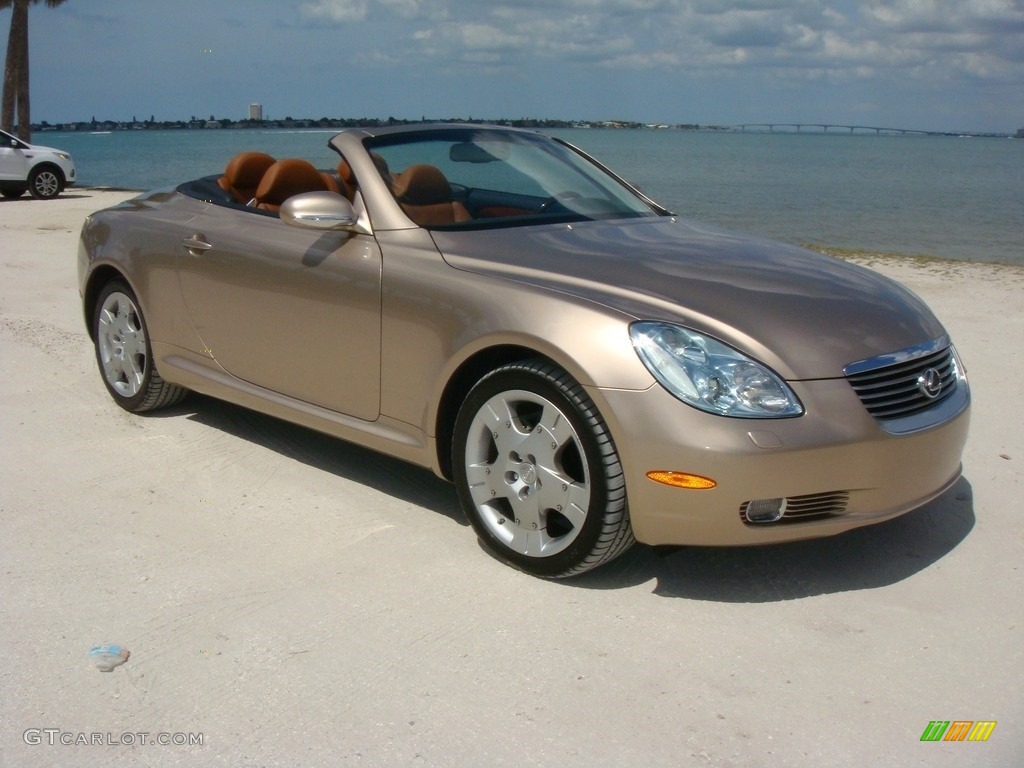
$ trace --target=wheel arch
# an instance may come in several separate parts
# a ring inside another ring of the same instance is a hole
[[[462,362],[449,378],[438,404],[435,425],[437,464],[442,476],[449,481],[453,480],[451,452],[456,418],[461,406],[469,392],[478,381],[493,370],[509,363],[527,359],[541,359],[564,368],[560,362],[528,346],[512,344],[502,344],[479,350]]]
[[[472,387],[488,373],[506,364],[528,359],[539,359],[559,367],[587,390],[597,409],[613,432],[615,420],[607,413],[608,405],[601,395],[601,388],[646,390],[654,383],[653,378],[640,361],[629,342],[625,318],[613,315],[595,313],[576,326],[585,328],[588,339],[582,343],[574,327],[556,327],[535,328],[530,334],[496,334],[488,338],[477,338],[477,349],[466,349],[466,357],[448,375],[440,395],[430,402],[436,404],[424,423],[426,429],[433,428],[436,457],[435,472],[449,480],[453,479],[451,455],[455,422],[459,409]],[[619,343],[610,343],[617,338]]]
[[[60,187],[62,191],[66,186],[67,180],[63,170],[60,166],[55,163],[48,161],[43,161],[32,167],[29,172],[29,177],[34,173],[44,170],[49,170],[55,172],[60,182]]]
[[[138,298],[138,293],[123,272],[112,265],[105,264],[95,268],[88,277],[83,293],[83,314],[90,340],[95,341],[93,322],[96,302],[100,293],[107,284],[114,280],[121,280],[127,284]]]

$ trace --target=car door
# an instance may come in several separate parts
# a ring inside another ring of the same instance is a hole
[[[0,133],[0,180],[24,181],[26,178],[27,162],[24,155],[23,145],[18,140],[6,133]]]
[[[381,252],[373,236],[343,232],[319,232],[288,225],[276,217],[212,205],[182,232],[179,273],[183,295],[193,324],[206,349],[225,371],[243,380],[296,399],[365,420],[374,420],[379,414],[381,307]]]

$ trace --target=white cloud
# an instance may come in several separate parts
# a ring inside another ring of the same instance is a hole
[[[39,117],[52,121],[98,112],[120,117],[125,110],[195,114],[234,108],[241,92],[264,102],[273,114],[404,115],[505,114],[598,117],[614,110],[619,117],[682,122],[791,118],[940,127],[973,125],[994,131],[1019,128],[1024,97],[1024,0],[283,0],[247,0],[248,14],[232,13],[226,4],[189,0],[194,12],[186,23],[174,4],[119,2],[125,11],[96,24],[95,13],[70,2],[45,15],[55,28],[39,40],[39,77],[33,77]],[[144,82],[129,79],[114,97],[100,93],[89,84],[118,77],[129,69]],[[216,67],[208,55],[198,60],[180,41],[202,28],[201,48],[217,48]],[[149,80],[155,71],[186,73],[155,88]],[[140,74],[122,63],[139,59],[163,64]],[[259,53],[269,47],[284,53],[273,67]],[[339,87],[324,87],[323,73],[340,73]],[[54,64],[70,57],[82,64],[62,72]],[[203,81],[201,90],[180,84]]]
[[[328,23],[353,24],[372,19],[392,21],[412,53],[450,65],[464,62],[513,67],[530,58],[611,67],[668,69],[685,65],[689,72],[710,72],[718,69],[777,68],[791,76],[803,70],[810,79],[827,72],[846,78],[874,77],[883,72],[905,76],[956,78],[1000,77],[1024,79],[1024,2],[1013,0],[740,0],[725,4],[717,0],[381,0],[308,0],[299,6],[306,17]],[[402,20],[416,22],[414,27],[401,28]]]
[[[302,2],[299,7],[301,13],[307,17],[332,23],[345,23],[358,22],[365,19],[368,11],[368,5],[367,0],[313,0],[309,2]]]
[[[395,12],[401,16],[408,18],[420,16],[423,12],[424,3],[419,0],[379,0],[380,4],[386,8]]]
[[[892,30],[903,32],[945,32],[959,30],[1019,31],[1024,23],[1024,5],[1018,0],[875,0],[864,7],[865,16]]]
[[[493,25],[475,22],[449,24],[447,28],[450,38],[459,42],[466,48],[473,51],[488,50],[492,51],[511,50],[519,50],[528,44],[528,40],[523,36],[500,29]]]

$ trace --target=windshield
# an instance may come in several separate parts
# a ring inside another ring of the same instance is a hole
[[[483,129],[479,130],[455,129],[379,136],[365,142],[389,188],[411,219],[422,226],[468,228],[486,226],[507,226],[554,221],[574,221],[658,215],[656,210],[621,182],[572,148],[540,135]]]

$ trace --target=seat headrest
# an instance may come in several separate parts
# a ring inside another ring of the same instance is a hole
[[[393,191],[395,196],[400,202],[418,206],[449,202],[453,201],[453,195],[451,187],[444,175],[436,166],[421,164],[411,166],[396,177]]]
[[[394,182],[395,180],[389,169],[387,162],[382,156],[375,152],[370,151],[370,155],[371,159],[380,175],[387,185],[389,189],[393,189]]]
[[[243,203],[252,198],[258,185],[267,169],[274,164],[276,158],[261,152],[251,151],[237,154],[227,164],[224,174],[218,181],[220,187],[231,194],[237,201]]]
[[[350,185],[355,185],[355,177],[350,165],[345,159],[342,159],[337,166],[337,171],[339,176],[344,183]]]
[[[256,187],[269,167],[276,163],[275,158],[265,153],[252,151],[240,153],[232,158],[227,165],[224,173],[229,183],[236,187]]]
[[[279,206],[290,197],[304,192],[315,191],[327,191],[327,186],[320,172],[308,161],[296,157],[277,161],[266,171],[255,194],[258,205],[267,204],[274,206]]]

